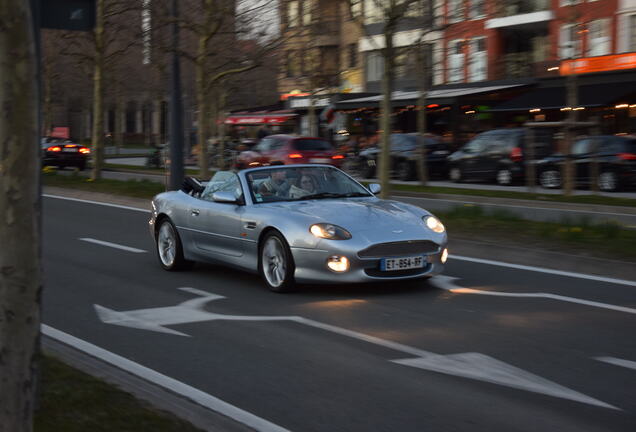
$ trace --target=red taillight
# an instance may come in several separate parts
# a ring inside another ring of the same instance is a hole
[[[88,154],[90,153],[90,149],[85,147],[80,147],[79,152],[83,154]]]
[[[303,157],[302,154],[294,153],[290,154],[287,156],[291,159],[298,159]]]
[[[636,154],[630,153],[621,153],[617,154],[617,156],[619,159],[626,160],[636,160]]]
[[[52,152],[59,152],[63,149],[59,146],[52,146],[48,148],[47,147],[47,151]]]
[[[515,162],[518,162],[522,160],[523,154],[522,156],[522,151],[520,147],[514,147],[511,151],[510,155],[510,159]]]
[[[336,155],[332,156],[332,159],[336,160],[337,159],[344,159],[345,156],[343,155]]]

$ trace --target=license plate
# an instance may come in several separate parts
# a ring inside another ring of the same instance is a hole
[[[393,258],[383,258],[381,261],[381,267],[380,265],[382,271],[390,271],[405,270],[424,267],[425,261],[423,256],[411,256],[413,257]]]
[[[330,159],[326,158],[310,158],[309,161],[311,163],[326,163],[330,162]]]
[[[78,149],[76,148],[65,148],[61,151],[66,152],[78,152]]]

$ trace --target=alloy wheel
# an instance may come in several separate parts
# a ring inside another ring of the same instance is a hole
[[[613,191],[617,189],[618,183],[617,175],[613,172],[604,172],[599,175],[598,182],[599,189],[603,191]]]
[[[167,267],[171,267],[175,264],[176,250],[176,237],[173,229],[170,223],[164,222],[160,227],[157,239],[157,245],[159,256],[163,264]]]
[[[542,187],[547,188],[557,188],[561,186],[560,173],[556,170],[545,170],[540,175],[540,183]]]
[[[268,282],[272,287],[277,288],[281,286],[285,281],[287,269],[284,247],[281,242],[277,237],[273,236],[267,239],[263,247],[261,256],[263,273]]]

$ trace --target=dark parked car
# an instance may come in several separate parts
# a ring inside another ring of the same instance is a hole
[[[251,150],[242,152],[238,155],[235,167],[239,169],[258,166],[317,163],[320,164],[329,164],[339,167],[345,156],[336,154],[334,147],[327,141],[321,138],[311,137],[301,137],[289,135],[270,135],[261,139],[259,143]]]
[[[393,134],[390,136],[391,148],[391,161],[392,177],[407,181],[417,179],[418,144],[418,140],[425,140],[427,155],[427,162],[428,172],[430,177],[446,177],[447,173],[447,164],[446,159],[450,152],[448,146],[440,141],[437,137],[429,136],[421,137],[416,134]],[[365,178],[373,178],[376,174],[376,167],[378,163],[378,157],[380,150],[377,146],[360,151],[358,165],[360,175]]]
[[[90,149],[87,147],[68,140],[56,138],[42,138],[41,145],[43,153],[43,166],[55,166],[61,169],[68,167],[76,167],[80,170],[85,170],[90,154]]]
[[[450,179],[456,182],[467,180],[494,181],[501,185],[510,185],[524,178],[525,170],[525,160],[526,134],[528,130],[524,128],[508,128],[488,131],[478,135],[457,151],[448,157]],[[534,146],[534,160],[544,158],[552,152],[554,130],[550,129],[535,129],[532,131]]]
[[[571,157],[576,175],[575,180],[578,185],[590,185],[594,177],[592,165],[595,160],[598,165],[597,184],[600,190],[607,191],[614,191],[624,187],[636,185],[636,139],[631,137],[611,136],[593,136],[576,141],[572,148]],[[561,170],[565,160],[565,156],[561,154],[555,154],[538,161],[539,184],[546,188],[558,188],[562,186]]]

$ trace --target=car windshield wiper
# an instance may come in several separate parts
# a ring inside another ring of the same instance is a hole
[[[297,199],[300,200],[309,200],[313,199],[330,198],[337,198],[342,196],[341,194],[329,192],[323,192],[319,193],[316,193],[303,196]]]
[[[320,193],[312,194],[298,198],[300,200],[320,199],[323,198],[335,198],[356,197],[367,197],[370,195],[361,192],[339,193],[325,192]]]

